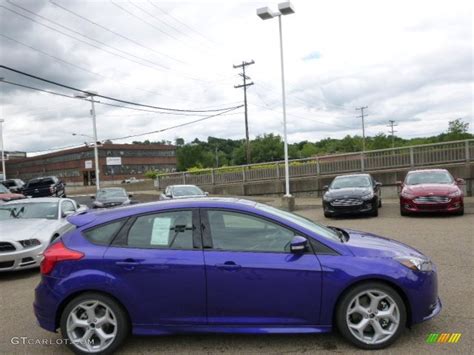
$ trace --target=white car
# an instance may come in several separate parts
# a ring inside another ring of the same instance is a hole
[[[61,198],[47,197],[43,198],[26,199],[19,201],[11,201],[0,206],[0,272],[24,269],[38,267],[42,259],[42,254],[45,249],[53,240],[67,232],[71,226],[66,219],[67,216],[84,211],[88,208],[77,204],[74,200],[66,198]]]

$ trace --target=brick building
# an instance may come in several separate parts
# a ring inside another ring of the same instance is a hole
[[[154,170],[165,172],[172,172],[176,170],[176,147],[172,145],[154,144],[107,144],[99,145],[98,150],[99,154],[100,176],[101,181],[121,181],[129,177],[144,178],[145,171]],[[93,147],[80,147],[31,157],[14,159],[13,157],[6,161],[7,178],[19,178],[25,181],[35,177],[53,175],[58,177],[70,185],[92,185],[95,180],[94,157]]]

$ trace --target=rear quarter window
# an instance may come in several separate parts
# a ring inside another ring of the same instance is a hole
[[[125,223],[127,221],[125,220],[121,220],[97,226],[89,229],[83,232],[83,234],[87,240],[94,244],[105,245],[109,245],[112,241],[114,237],[120,230]]]

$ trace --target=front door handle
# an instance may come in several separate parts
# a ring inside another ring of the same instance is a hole
[[[115,265],[122,266],[124,269],[129,270],[133,270],[137,266],[141,263],[140,262],[134,259],[128,258],[127,259],[120,261],[116,261]]]
[[[236,262],[231,261],[227,261],[224,263],[219,263],[215,265],[218,269],[233,271],[233,270],[237,270],[241,269],[241,265],[234,263]]]

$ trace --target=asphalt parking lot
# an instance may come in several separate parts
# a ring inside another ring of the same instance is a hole
[[[297,212],[303,215],[331,225],[367,231],[392,238],[409,244],[431,257],[438,267],[439,279],[439,293],[444,307],[442,313],[436,318],[405,331],[401,338],[389,348],[390,352],[399,354],[414,353],[455,353],[466,354],[473,353],[474,297],[474,250],[473,246],[474,230],[474,199],[470,197],[467,201],[466,215],[460,217],[440,216],[418,217],[400,217],[396,201],[385,201],[378,218],[350,218],[329,220],[323,217],[321,208],[310,204]],[[344,341],[340,335],[334,334],[307,335],[180,335],[160,337],[130,337],[121,350],[121,354],[172,353],[213,354],[218,353],[252,354],[259,353],[285,354],[290,353],[323,353],[332,352],[343,353],[360,351]],[[37,326],[32,307],[34,289],[39,280],[39,274],[37,270],[0,274],[0,353],[10,354],[25,353],[59,354],[68,352],[65,346],[56,344],[61,341],[59,334],[50,333]],[[426,344],[425,339],[431,333],[463,333],[458,344]],[[78,200],[85,202],[87,198],[82,197]]]

